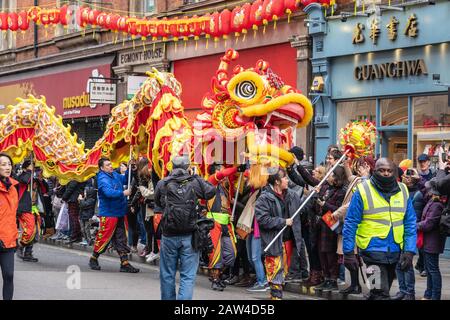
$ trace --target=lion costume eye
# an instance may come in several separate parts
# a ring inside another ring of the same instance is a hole
[[[264,96],[265,89],[263,79],[256,73],[252,71],[244,71],[234,76],[228,83],[227,88],[230,93],[231,98],[235,101],[242,106],[246,106],[254,104],[260,102]]]
[[[234,92],[237,97],[245,99],[251,99],[255,97],[257,90],[256,86],[255,85],[252,81],[245,81],[241,82],[235,87]]]

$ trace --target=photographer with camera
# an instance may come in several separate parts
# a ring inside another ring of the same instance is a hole
[[[189,156],[177,156],[172,160],[173,168],[169,176],[158,182],[155,191],[155,206],[162,209],[163,215],[161,222],[162,232],[160,252],[160,287],[162,300],[192,300],[196,276],[199,264],[199,250],[193,246],[193,238],[198,228],[198,223],[196,206],[199,199],[210,200],[215,194],[215,188],[196,174],[191,175],[188,171],[190,164]],[[178,261],[180,261],[180,285],[177,297],[176,290],[176,274],[178,267]]]

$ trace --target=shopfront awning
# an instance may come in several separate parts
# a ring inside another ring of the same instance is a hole
[[[75,118],[97,116],[109,114],[110,109],[110,105],[89,105],[89,84],[92,80],[89,77],[100,77],[109,78],[111,75],[111,65],[115,56],[107,56],[101,58],[91,59],[74,63],[66,64],[0,77],[0,113],[4,113],[7,111],[6,106],[11,104],[13,105],[17,103],[16,98],[25,98],[30,94],[38,97],[45,96],[48,105],[56,107],[56,114],[60,115],[64,118]]]

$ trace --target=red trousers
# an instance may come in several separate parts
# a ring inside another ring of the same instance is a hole
[[[120,255],[129,253],[130,251],[127,245],[127,228],[128,228],[126,216],[124,217],[100,217],[100,224],[99,228],[94,245],[94,253],[102,254],[107,248],[109,243],[111,242],[114,248]]]
[[[27,246],[32,244],[36,237],[40,229],[40,221],[39,217],[37,217],[32,213],[24,212],[26,213],[21,213],[18,217],[20,227],[22,231],[19,241],[21,246]]]

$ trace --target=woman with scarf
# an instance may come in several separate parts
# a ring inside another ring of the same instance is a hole
[[[339,273],[338,257],[336,252],[337,250],[337,235],[324,221],[320,221],[320,234],[318,240],[319,255],[323,273],[325,280],[322,284],[316,287],[316,289],[325,291],[338,290],[337,281]],[[329,212],[334,212],[341,206],[345,196],[347,188],[346,176],[344,167],[337,166],[327,180],[329,187],[324,195],[318,198],[316,202],[319,207],[317,212],[319,215],[320,219]]]
[[[8,155],[1,153],[0,156],[0,268],[2,272],[3,284],[3,300],[12,300],[14,288],[13,284],[14,268],[14,254],[17,246],[18,232],[16,221],[16,212],[18,208],[18,193],[16,187],[19,183],[11,177],[13,165],[12,159]]]

